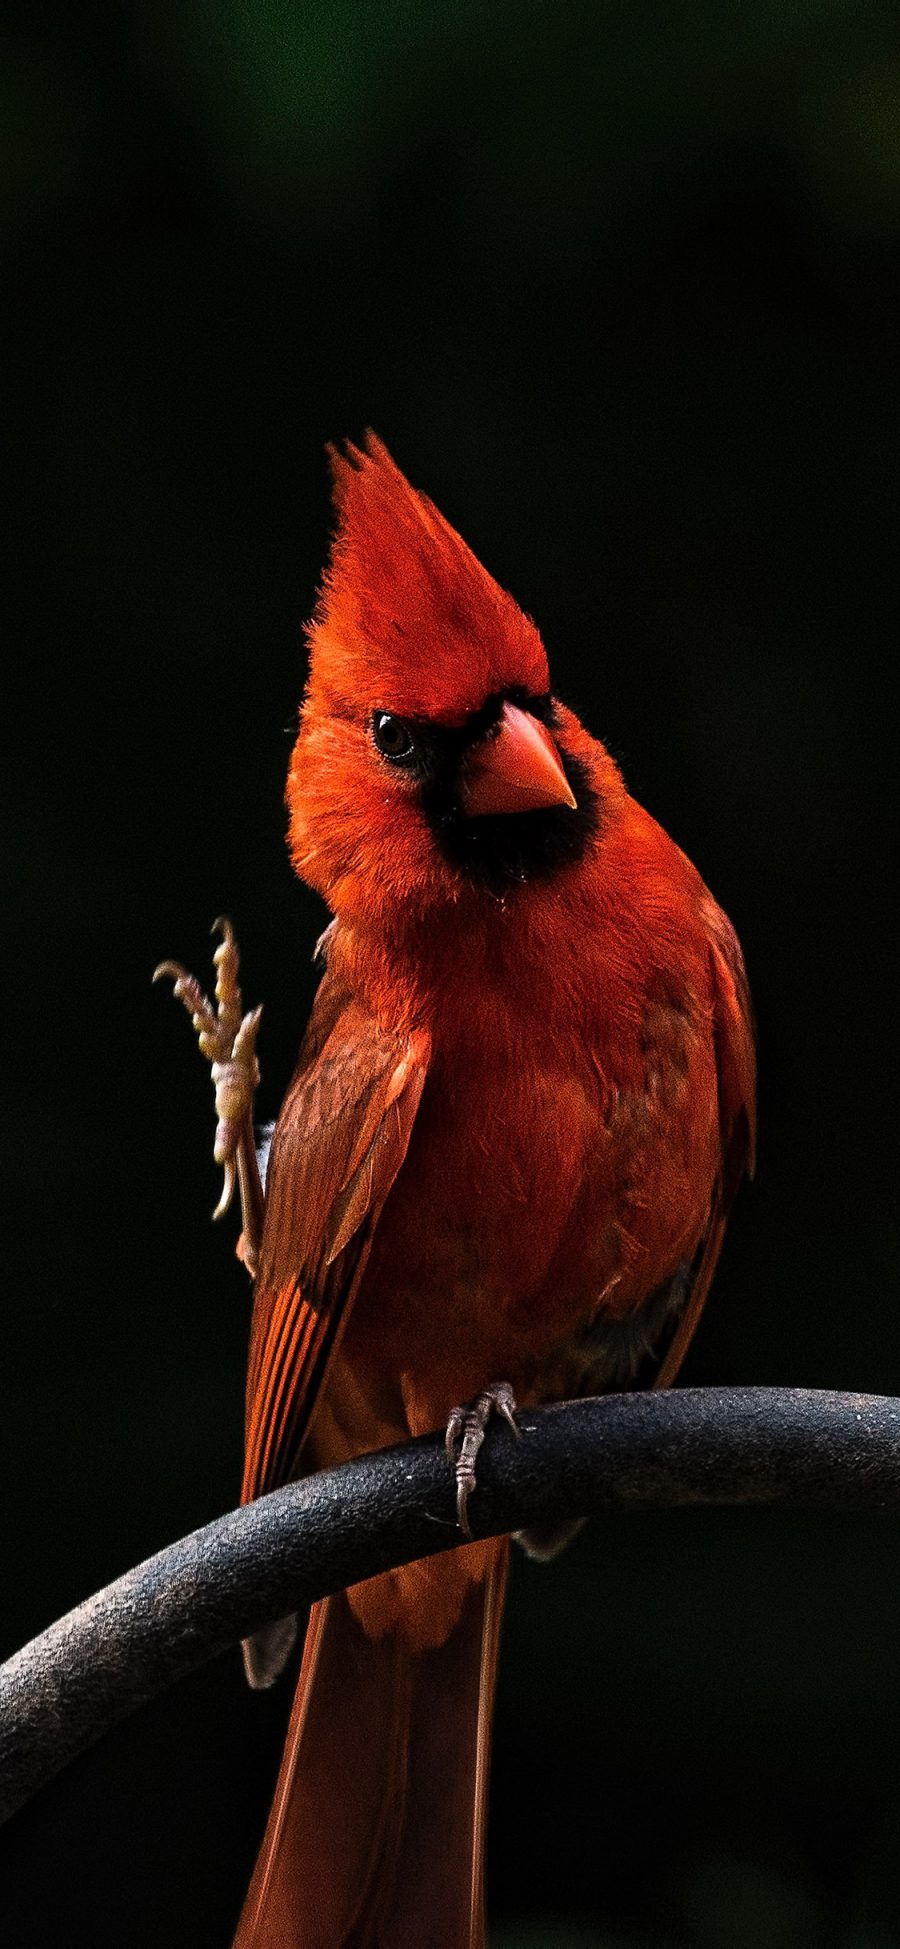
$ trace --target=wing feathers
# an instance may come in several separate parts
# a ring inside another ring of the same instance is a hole
[[[427,1071],[431,1043],[425,1031],[403,1036],[382,1028],[370,1013],[326,974],[320,988],[296,1071],[272,1141],[264,1229],[256,1291],[248,1380],[244,1500],[250,1499],[285,1481],[295,1471],[321,1386],[364,1268],[379,1215],[405,1156]]]
[[[721,1138],[721,1162],[706,1234],[702,1242],[687,1302],[653,1383],[656,1389],[666,1388],[675,1380],[693,1339],[710,1288],[722,1246],[729,1209],[744,1173],[753,1174],[756,1136],[755,1103],[756,1058],[752,1008],[742,952],[735,932],[723,911],[710,899],[704,911],[708,929],[713,995],[713,1028],[715,1040]]]
[[[404,1158],[425,1078],[425,1068],[417,1064],[414,1069],[407,1065],[401,1096],[394,1093],[375,1131],[368,1149],[354,1173],[342,1188],[334,1207],[335,1227],[325,1263],[330,1266],[346,1248],[355,1232],[374,1205],[381,1207]]]

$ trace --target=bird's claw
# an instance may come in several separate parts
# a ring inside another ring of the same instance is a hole
[[[230,1208],[238,1175],[238,1149],[242,1135],[252,1128],[253,1102],[260,1075],[255,1046],[262,1008],[244,1013],[238,976],[239,952],[231,924],[225,917],[215,921],[213,931],[221,931],[222,937],[213,957],[217,973],[214,1005],[195,978],[176,960],[163,961],[153,973],[154,982],[165,976],[174,979],[174,993],[191,1015],[202,1055],[210,1062],[217,1120],[214,1148],[215,1161],[224,1168],[223,1190],[212,1217],[219,1220]]]
[[[445,1450],[454,1471],[457,1488],[456,1506],[458,1524],[464,1535],[471,1539],[472,1533],[468,1518],[468,1501],[476,1486],[476,1459],[485,1437],[487,1425],[493,1413],[502,1416],[518,1439],[519,1431],[516,1420],[516,1403],[512,1387],[508,1382],[490,1383],[472,1402],[454,1408],[449,1416],[445,1438]]]

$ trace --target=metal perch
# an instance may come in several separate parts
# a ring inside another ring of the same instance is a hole
[[[0,1820],[11,1814],[44,1783],[130,1712],[258,1627],[390,1567],[462,1544],[454,1513],[455,1486],[441,1437],[433,1435],[298,1481],[216,1521],[169,1546],[72,1610],[0,1667]],[[520,1415],[521,1441],[496,1425],[482,1450],[470,1513],[476,1537],[608,1510],[653,1510],[690,1505],[782,1504],[795,1509],[864,1510],[900,1507],[900,1399],[797,1389],[739,1388],[617,1395],[547,1407]]]

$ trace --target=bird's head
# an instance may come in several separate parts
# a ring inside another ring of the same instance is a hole
[[[382,444],[370,434],[363,448],[331,453],[338,525],[318,607],[309,629],[310,675],[288,782],[291,851],[297,871],[345,917],[457,899],[464,889],[482,888],[496,894],[579,860],[597,829],[599,810],[591,753],[600,753],[614,775],[613,763],[551,694],[545,651],[535,625],[487,572],[428,498],[411,487]]]

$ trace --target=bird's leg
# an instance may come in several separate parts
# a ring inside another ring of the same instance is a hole
[[[262,1008],[245,1013],[238,979],[239,955],[232,927],[226,918],[213,923],[223,937],[213,956],[217,972],[214,1006],[195,979],[179,962],[165,961],[155,969],[153,980],[168,976],[174,980],[174,992],[192,1016],[201,1052],[211,1064],[217,1122],[213,1155],[225,1172],[222,1193],[212,1217],[219,1220],[231,1206],[236,1183],[239,1188],[243,1228],[237,1251],[252,1277],[256,1270],[262,1227],[264,1196],[254,1144],[253,1102],[260,1075],[255,1046]]]
[[[472,1402],[454,1408],[449,1417],[445,1438],[446,1451],[454,1471],[457,1488],[457,1516],[459,1527],[468,1538],[472,1534],[468,1518],[468,1501],[476,1486],[476,1460],[492,1413],[502,1416],[518,1439],[519,1431],[515,1418],[516,1403],[512,1387],[508,1382],[490,1383]]]

